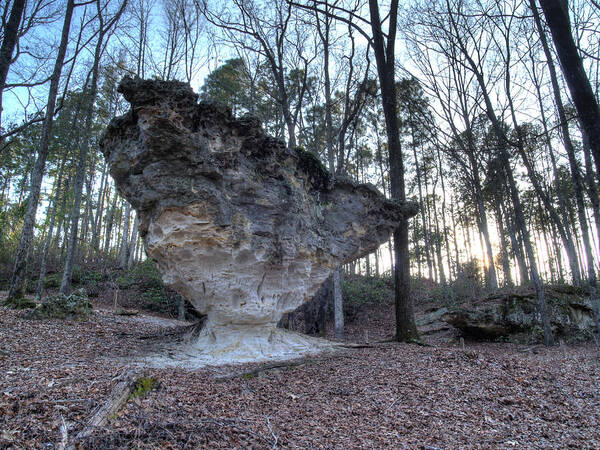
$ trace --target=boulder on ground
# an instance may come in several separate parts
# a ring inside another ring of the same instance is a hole
[[[503,338],[532,341],[540,340],[542,335],[541,321],[537,308],[537,300],[533,289],[527,289],[521,292],[514,291],[492,295],[479,300],[452,308],[441,316],[442,320],[458,329],[467,337],[484,340],[495,340]],[[588,292],[580,288],[564,285],[547,286],[544,291],[549,310],[553,333],[568,340],[583,340],[591,338],[596,331],[593,308]]]

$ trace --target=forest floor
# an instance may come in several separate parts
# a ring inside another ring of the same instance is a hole
[[[429,347],[405,344],[379,344],[369,348],[353,349],[305,360],[302,364],[243,375],[256,365],[189,370],[179,369],[148,369],[148,373],[158,381],[158,387],[141,398],[134,398],[102,428],[80,443],[82,448],[418,448],[600,448],[600,351],[593,345],[545,347],[495,343],[458,345],[448,330],[426,336]],[[95,409],[109,395],[117,377],[127,370],[127,358],[142,354],[166,339],[177,339],[186,323],[148,315],[116,316],[108,309],[97,309],[89,321],[26,320],[18,310],[0,310],[0,448],[60,448],[63,419],[71,439],[83,428]],[[361,316],[360,324],[348,324],[348,339],[357,343],[367,338],[373,342],[392,330],[393,313],[391,307],[384,307]],[[239,374],[221,382],[218,378],[228,374]]]

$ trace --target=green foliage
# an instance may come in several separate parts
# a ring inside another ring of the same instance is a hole
[[[135,398],[144,398],[149,392],[157,387],[158,383],[157,379],[153,377],[141,377],[138,381],[133,391],[130,396],[130,399]]]
[[[35,319],[64,319],[87,320],[92,313],[92,306],[88,299],[85,289],[79,289],[68,295],[61,294],[49,297],[39,306],[28,314],[26,318]]]
[[[326,168],[316,155],[299,146],[294,147],[294,149],[299,158],[298,167],[305,171],[308,175],[312,185],[317,189],[324,189],[328,184],[331,176]]]
[[[393,288],[391,278],[387,277],[374,277],[368,277],[350,278],[342,280],[342,285],[344,301],[348,303],[363,304],[373,303],[374,304],[387,304],[391,302],[390,292]]]
[[[104,274],[100,271],[94,270],[88,271],[77,271],[78,277],[78,284],[85,288],[87,292],[90,297],[97,297],[102,290],[103,284],[108,280],[108,276]]]
[[[24,297],[16,298],[12,300],[6,300],[3,304],[7,307],[20,310],[36,308],[37,304],[34,300]]]
[[[249,89],[250,79],[243,60],[238,58],[228,60],[222,65],[213,71],[207,76],[204,84],[201,90],[201,96],[202,100],[217,102],[229,106],[235,113],[236,109],[247,109],[248,103],[247,93]]]
[[[147,259],[121,274],[117,280],[120,289],[135,289],[139,291],[144,304],[151,309],[156,310],[167,310],[172,309],[175,305],[174,300],[169,296],[155,262],[151,259]]]
[[[159,272],[155,262],[150,259],[146,259],[146,260],[134,266],[130,269],[124,272],[117,280],[120,288],[125,289],[135,286],[144,289],[165,289]]]
[[[342,288],[344,304],[344,315],[351,321],[355,318],[360,309],[367,305],[375,305],[390,304],[393,299],[393,280],[389,277],[380,277],[374,276],[372,277],[357,277],[347,278],[342,280]]]
[[[46,289],[53,288],[57,288],[60,286],[62,275],[59,273],[55,273],[53,274],[49,274],[44,277],[43,286]]]

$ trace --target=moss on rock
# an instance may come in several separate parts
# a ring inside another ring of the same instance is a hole
[[[300,146],[296,146],[293,150],[295,151],[299,159],[298,163],[298,167],[306,173],[311,184],[316,190],[326,190],[331,180],[331,175],[318,157],[318,156]]]

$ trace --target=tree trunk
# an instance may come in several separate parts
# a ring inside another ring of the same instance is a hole
[[[78,245],[77,240],[82,196],[83,184],[86,173],[86,168],[88,157],[89,146],[92,130],[92,122],[94,114],[94,107],[97,90],[99,71],[99,66],[104,33],[102,20],[100,20],[100,29],[98,39],[95,50],[91,81],[91,85],[87,94],[87,109],[86,113],[83,138],[81,143],[78,164],[73,189],[74,201],[71,214],[71,225],[64,270],[60,288],[60,294],[67,295],[70,289],[72,276],[75,263],[75,257]],[[101,19],[101,11],[97,11]]]
[[[16,254],[9,292],[7,300],[11,300],[24,296],[24,281],[27,262],[27,256],[32,245],[33,233],[40,192],[52,132],[54,112],[63,64],[67,48],[69,34],[74,5],[74,0],[68,0],[66,7],[60,42],[51,78],[44,122],[37,157],[31,178],[31,189],[28,201],[21,235]]]
[[[97,254],[99,245],[99,236],[102,223],[102,219],[107,189],[107,164],[105,163],[102,170],[101,182],[99,191],[98,195],[97,206],[96,218],[93,225],[92,234],[92,242],[89,253],[89,258],[91,259]]]
[[[343,339],[344,335],[344,323],[343,306],[341,286],[341,271],[342,270],[338,269],[333,272],[332,277],[332,293],[334,305],[334,323],[335,337],[339,340]]]
[[[501,253],[502,267],[504,274],[504,286],[513,286],[513,282],[511,272],[509,256],[508,251],[508,243],[506,239],[506,233],[504,229],[503,222],[502,214],[500,206],[497,201],[495,206],[496,210],[496,218],[498,229],[498,233],[500,237],[502,249]]]
[[[567,1],[561,0],[539,0],[547,22],[561,65],[563,74],[579,117],[582,128],[587,136],[594,158],[597,175],[600,176],[600,108],[597,100],[586,73],[572,34]]]
[[[479,215],[479,219],[477,222],[481,233],[482,233],[485,245],[485,252],[488,260],[486,269],[486,283],[488,288],[493,290],[498,288],[497,276],[494,263],[494,256],[490,239],[486,208],[484,203],[480,177],[479,176],[479,166],[475,158],[473,147],[470,147],[468,154],[469,163],[472,169],[474,181],[474,190],[477,209]]]
[[[129,253],[127,265],[127,268],[131,268],[133,266],[135,257],[135,249],[137,242],[138,223],[139,219],[137,214],[136,214],[131,235],[130,243],[129,248]]]
[[[600,195],[598,191],[598,187],[593,169],[589,147],[584,133],[583,149],[586,173],[585,178],[588,188],[588,196],[590,199],[592,206],[593,215],[596,228],[596,234],[600,240]],[[597,246],[595,251],[598,251]]]
[[[530,4],[534,17],[548,66],[555,103],[560,123],[560,127],[564,145],[567,153],[572,180],[575,193],[578,215],[587,263],[588,282],[590,286],[590,292],[592,300],[595,306],[595,311],[597,326],[597,330],[600,337],[600,305],[597,294],[596,277],[592,248],[589,232],[584,199],[583,194],[583,184],[581,179],[579,163],[576,157],[563,104],[557,77],[552,57],[535,3],[535,0],[530,0]]]
[[[538,302],[538,307],[542,322],[544,334],[544,343],[547,347],[553,345],[553,339],[548,312],[541,281],[539,277],[535,256],[527,228],[517,188],[510,165],[507,152],[501,143],[500,148],[501,157],[509,186],[509,189],[515,213],[515,217],[523,239],[526,252],[529,259],[531,278],[533,282]]]
[[[110,249],[110,245],[112,230],[114,222],[114,218],[117,200],[118,194],[115,192],[109,214],[108,215],[106,228],[105,233],[105,238],[104,247],[105,259],[108,255],[109,249]]]
[[[415,167],[418,191],[419,201],[420,216],[422,225],[422,230],[424,242],[424,247],[429,274],[429,278],[432,279],[432,266],[430,252],[430,245],[428,229],[426,220],[425,215],[425,209],[424,205],[422,183],[421,176],[421,172],[417,155],[416,150],[416,146],[412,145],[413,154],[415,161]]]
[[[382,96],[382,105],[385,117],[389,159],[391,191],[393,200],[406,201],[405,191],[403,158],[401,148],[397,113],[395,83],[395,61],[394,56],[398,6],[398,0],[392,0],[388,19],[389,25],[387,36],[387,43],[384,43],[384,34],[382,30],[378,4],[377,0],[369,0],[370,19],[375,57]],[[395,265],[394,270],[395,290],[396,328],[396,340],[401,341],[411,341],[419,338],[415,322],[410,287],[409,237],[408,232],[408,218],[403,218],[394,234],[394,243]]]
[[[120,264],[119,268],[124,269],[127,267],[128,257],[128,250],[129,248],[128,243],[130,219],[130,204],[126,201],[125,217],[123,226],[121,247]]]
[[[43,286],[47,268],[47,258],[52,240],[55,223],[59,197],[61,190],[64,168],[69,152],[65,152],[64,158],[61,161],[57,177],[57,184],[55,193],[50,211],[49,223],[48,228],[48,233],[45,240],[40,267],[39,275],[35,298],[39,301],[41,298],[43,290]]]

